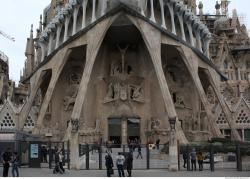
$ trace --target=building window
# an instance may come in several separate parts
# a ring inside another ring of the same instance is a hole
[[[250,141],[250,129],[245,129],[244,132],[244,137],[245,141]]]

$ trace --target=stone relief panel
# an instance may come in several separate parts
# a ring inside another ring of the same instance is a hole
[[[245,90],[243,94],[244,99],[249,103],[250,103],[250,88],[249,88],[245,89]]]
[[[8,113],[5,113],[4,117],[0,120],[0,128],[3,129],[14,129],[16,128],[16,124],[15,124],[14,120],[10,114],[11,113],[6,112]]]
[[[81,72],[80,68],[72,68],[69,73],[67,81],[68,82],[68,86],[66,90],[64,100],[63,98],[64,111],[68,111],[72,110],[75,103],[76,98],[78,93],[79,86],[81,78]]]
[[[231,105],[231,104],[235,104],[236,102],[236,95],[233,89],[229,87],[227,87],[223,90],[222,94],[223,92],[223,96],[226,102]]]

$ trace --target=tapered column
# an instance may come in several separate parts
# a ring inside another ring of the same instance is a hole
[[[153,0],[150,0],[151,6],[151,15],[150,20],[154,22],[156,22],[154,12],[154,4]]]
[[[182,40],[186,41],[186,39],[184,27],[183,19],[182,15],[179,15],[178,13],[178,19],[180,24],[181,30]]]
[[[215,116],[211,113],[212,109],[210,107],[206,94],[204,90],[198,74],[198,69],[196,69],[191,61],[187,59],[193,59],[195,58],[192,50],[186,47],[183,47],[183,49],[178,49],[179,52],[182,57],[183,61],[185,64],[188,70],[191,75],[193,81],[198,93],[201,100],[204,106],[206,114],[207,114],[210,124],[213,135],[218,136],[216,137],[221,137],[221,133],[215,121]],[[191,54],[193,55],[190,55]]]
[[[42,82],[42,80],[43,76],[41,76],[41,72],[38,72],[37,77],[35,80],[34,86],[35,87],[31,88],[30,92],[30,96],[29,96],[27,101],[22,109],[20,113],[20,119],[19,128],[21,131],[24,127],[25,122],[28,116],[30,111],[33,104],[33,102],[39,89]]]
[[[51,100],[52,95],[55,89],[56,84],[63,68],[65,65],[71,51],[66,49],[62,51],[57,55],[59,59],[61,56],[65,58],[58,60],[58,64],[53,70],[52,76],[47,90],[41,107],[38,117],[37,122],[37,126],[42,126],[42,123],[49,105],[49,104]],[[39,131],[34,131],[37,132]]]
[[[161,23],[162,28],[167,29],[165,21],[165,15],[164,8],[164,4],[163,0],[158,0],[160,1],[161,15],[162,25]]]
[[[54,35],[55,34],[51,33],[49,38],[48,51],[48,56],[52,51],[52,47],[53,43]]]
[[[65,28],[64,35],[63,42],[67,41],[68,37],[68,31],[70,19],[70,16],[67,16],[65,20]]]
[[[77,19],[78,14],[80,6],[78,6],[74,8],[73,17],[73,25],[72,36],[76,33]]]
[[[57,49],[58,48],[60,44],[59,45],[60,41],[59,43],[60,39],[60,36],[62,28],[62,25],[58,25],[57,28],[56,34],[56,38],[55,49]]]
[[[215,84],[215,80],[213,75],[211,71],[212,70],[208,70],[208,76],[207,74],[209,81],[209,82],[213,88],[213,89],[220,104],[222,109],[226,116],[227,121],[232,131],[232,134],[235,140],[241,141],[242,140],[236,128],[236,124],[234,118],[231,114],[231,113],[226,106],[225,102],[222,98],[221,94],[218,89],[220,88]]]
[[[191,23],[188,22],[187,24],[186,22],[188,30],[190,39],[190,44],[194,47],[195,46],[194,42],[194,38],[192,28]]]
[[[179,138],[180,143],[185,144],[187,143],[187,140],[185,136],[178,120],[177,115],[173,101],[169,89],[164,73],[162,66],[161,55],[161,33],[148,24],[147,24],[142,21],[140,21],[140,29],[145,43],[147,47],[154,66],[154,67],[157,77],[161,91],[163,97],[164,103],[168,118],[172,118],[170,119],[176,118],[177,120],[176,133],[178,140]],[[166,121],[167,119],[166,123],[169,123],[166,116]]]
[[[202,53],[202,46],[200,34],[200,30],[196,30],[195,32],[196,38],[196,46]]]
[[[43,42],[38,42],[38,43],[41,48],[41,62],[44,61],[44,60],[47,55],[47,51],[46,44]]]
[[[204,49],[204,53],[209,59],[210,57],[209,47],[210,43],[210,39],[206,39],[206,41],[205,39],[203,43],[204,45],[203,44]]]
[[[103,16],[107,10],[107,0],[102,0],[101,3],[102,3],[101,10],[101,16]]]
[[[140,5],[141,15],[145,16],[144,9],[144,5],[143,7],[144,4],[142,0],[140,1]],[[146,1],[146,3],[147,3],[147,2]]]
[[[167,3],[167,5],[169,9],[171,17],[171,21],[172,31],[173,34],[176,34],[175,22],[174,15],[173,4],[169,3]]]
[[[96,22],[96,0],[92,0],[92,4],[93,2],[92,7],[92,17],[91,22],[92,24],[95,20]]]
[[[83,11],[82,20],[82,29],[86,27],[86,11],[88,0],[83,0],[82,7]]]

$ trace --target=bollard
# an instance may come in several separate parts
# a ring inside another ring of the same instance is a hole
[[[86,144],[86,170],[89,170],[89,146],[90,145]]]
[[[189,145],[186,146],[186,151],[185,151],[187,154],[187,171],[188,171],[192,170],[190,168],[190,158]]]
[[[214,171],[214,149],[212,143],[210,146],[210,170],[213,171]]]
[[[240,147],[238,143],[236,146],[236,155],[237,167],[237,171],[242,171],[242,161]]]
[[[52,164],[53,156],[51,146],[51,141],[49,141],[49,168],[52,169]]]
[[[68,139],[67,144],[67,160],[68,166],[68,170],[70,170],[70,142]]]
[[[146,157],[147,165],[147,169],[150,169],[150,160],[149,162],[150,158],[150,153],[149,146],[147,143],[146,148]]]
[[[102,170],[102,149],[100,144],[98,148],[99,156],[99,170]]]

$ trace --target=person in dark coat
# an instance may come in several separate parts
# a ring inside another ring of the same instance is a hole
[[[8,175],[10,164],[11,159],[12,155],[11,156],[10,148],[9,148],[3,153],[2,157],[3,161],[3,177],[8,177]]]
[[[126,164],[128,175],[128,177],[131,177],[132,176],[133,162],[133,156],[131,151],[127,156],[126,160]]]
[[[13,158],[12,161],[12,177],[16,177],[14,176],[19,177],[19,173],[18,168],[20,163],[19,156],[17,152],[14,152]],[[16,172],[16,176],[15,174]]]
[[[157,139],[156,142],[156,146],[157,150],[159,150],[160,140],[161,139]]]
[[[112,176],[110,175],[113,174],[113,160],[109,152],[105,157],[105,164],[107,171],[107,177],[108,177]]]
[[[187,157],[187,152],[184,152],[183,155],[183,160],[184,162],[183,167],[186,168],[187,161],[188,155]]]
[[[141,159],[142,159],[141,146],[142,145],[138,144],[138,152],[137,159],[138,159],[140,155]]]

